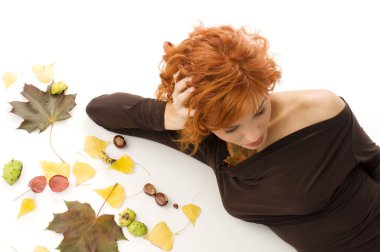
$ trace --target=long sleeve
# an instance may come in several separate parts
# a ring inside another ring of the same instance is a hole
[[[180,149],[179,143],[175,141],[179,135],[177,131],[169,130],[165,130],[164,123],[164,117],[166,102],[156,100],[127,93],[118,92],[113,94],[103,95],[95,98],[90,101],[86,108],[86,111],[89,117],[98,125],[110,131],[122,134],[139,137],[154,141],[178,150]],[[193,157],[204,163],[208,164],[203,151],[198,151]]]
[[[164,131],[164,115],[166,103],[162,101],[146,98],[131,94],[118,92],[113,94],[103,95],[93,99],[87,106],[86,111],[90,118],[103,127],[109,129],[139,129],[157,131]]]
[[[359,163],[360,167],[364,168],[367,173],[377,182],[380,183],[380,147],[373,141],[371,139],[366,133],[360,125],[354,115],[353,117],[352,138],[352,143],[353,153],[356,159]]]

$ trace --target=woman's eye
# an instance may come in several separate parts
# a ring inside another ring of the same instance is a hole
[[[229,134],[234,132],[238,127],[233,127],[233,128],[225,130],[225,133]]]
[[[265,110],[264,108],[260,110],[256,115],[257,116],[262,114],[266,111]]]

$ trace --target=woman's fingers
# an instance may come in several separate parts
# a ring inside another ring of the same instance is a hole
[[[183,92],[184,92],[184,90],[188,87],[187,83],[191,82],[191,77],[187,77],[183,79],[177,82],[176,82],[174,90],[172,95],[173,97],[173,99]]]
[[[173,104],[176,108],[180,109],[180,108],[184,107],[184,105],[189,98],[191,93],[196,89],[193,87],[191,87],[186,89],[175,97],[175,99],[173,96]]]

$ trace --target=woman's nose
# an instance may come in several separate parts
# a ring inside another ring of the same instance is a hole
[[[248,126],[244,132],[244,138],[248,140],[249,143],[256,142],[260,137],[260,132],[258,128],[253,126],[250,126],[249,128]]]

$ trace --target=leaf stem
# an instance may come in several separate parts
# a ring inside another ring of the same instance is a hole
[[[136,165],[141,167],[147,174],[149,176],[151,176],[150,172],[143,166],[139,163],[135,162]]]
[[[57,156],[63,163],[66,163],[60,156],[56,151],[53,146],[52,143],[52,132],[54,123],[52,121],[50,124],[51,128],[50,126],[49,142],[51,147],[53,151]]]
[[[106,198],[100,208],[96,216],[97,218],[99,215],[101,210],[104,206],[107,200],[108,200],[112,193],[118,185],[118,183],[115,183],[115,184]]]
[[[12,201],[15,201],[24,195],[32,190],[32,188],[30,188],[30,189],[23,193],[19,196]]]
[[[174,235],[178,235],[182,232],[189,226],[190,222],[189,220],[187,223],[183,228],[178,231],[174,233]]]

